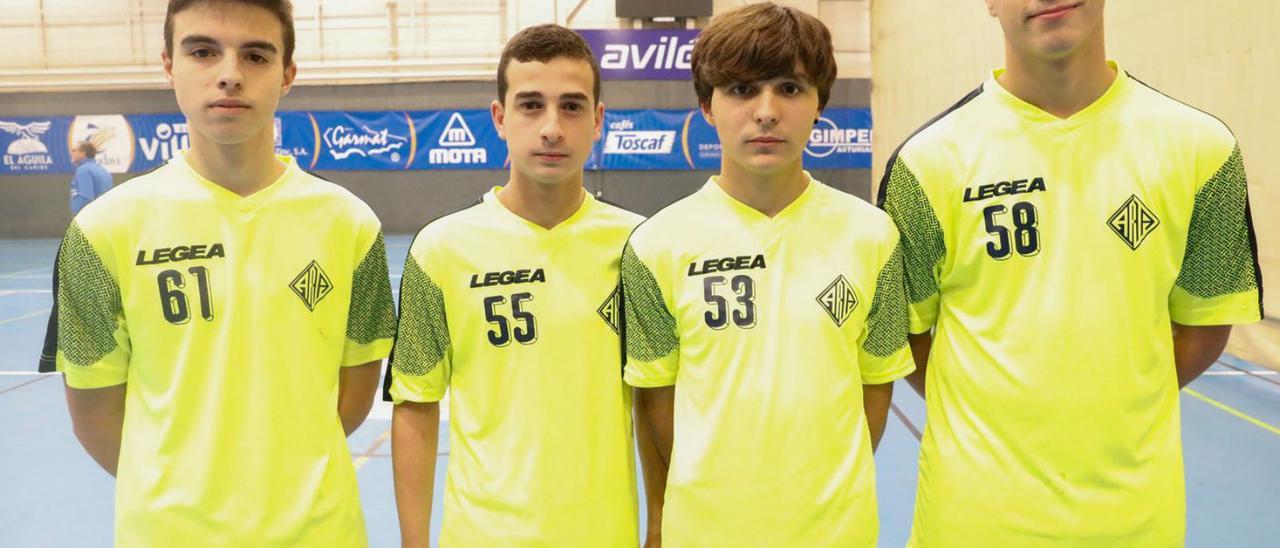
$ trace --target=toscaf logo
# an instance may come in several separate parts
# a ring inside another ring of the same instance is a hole
[[[79,143],[86,141],[92,143],[97,151],[94,161],[111,173],[127,173],[134,158],[134,141],[132,128],[123,115],[90,115],[88,116],[76,116],[72,123],[68,144],[69,148],[74,148]]]
[[[429,151],[428,156],[429,163],[436,165],[442,164],[450,165],[483,164],[487,162],[487,149],[480,147],[475,147],[477,140],[460,112],[453,112],[437,141],[439,148],[434,148]]]
[[[846,154],[855,153],[871,154],[872,140],[872,130],[868,128],[848,129],[843,129],[827,117],[820,117],[818,123],[814,126],[805,152],[813,157],[824,158],[838,152]]]
[[[13,172],[39,172],[51,170],[54,162],[46,146],[40,137],[52,128],[52,121],[34,121],[26,124],[22,124],[10,121],[0,120],[0,130],[6,133],[17,136],[17,139],[9,143],[2,158],[4,166]]]
[[[389,159],[394,162],[399,162],[401,158],[399,150],[407,144],[409,138],[391,133],[388,129],[374,130],[363,124],[358,129],[339,124],[324,130],[323,138],[330,154],[336,160],[343,160],[353,155],[358,155],[364,157],[387,154]]]
[[[603,152],[607,154],[668,154],[672,151],[676,137],[676,131],[634,130],[635,124],[632,119],[625,119],[610,123]]]
[[[190,139],[186,123],[158,123],[155,130],[155,138],[139,138],[138,141],[144,156],[149,162],[159,159],[166,162],[182,151],[190,147]]]

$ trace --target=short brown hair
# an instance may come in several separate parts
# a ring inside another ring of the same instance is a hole
[[[87,140],[81,142],[76,145],[75,149],[81,152],[86,158],[91,159],[95,158],[97,153],[97,147],[91,142]]]
[[[585,61],[590,65],[593,77],[593,101],[599,104],[601,87],[599,66],[593,52],[582,36],[567,28],[554,24],[542,24],[521,30],[508,41],[502,52],[497,71],[497,89],[499,102],[504,103],[508,85],[506,70],[511,61],[526,62],[532,61],[547,62],[558,57]]]
[[[716,16],[701,33],[692,52],[691,65],[695,88],[700,104],[709,106],[714,88],[736,83],[745,83],[793,75],[797,64],[803,66],[809,82],[816,87],[819,95],[819,110],[826,107],[837,72],[831,35],[827,27],[815,17],[795,8],[766,2],[750,5]]]
[[[218,5],[236,3],[259,7],[271,12],[279,21],[282,27],[283,51],[283,66],[287,68],[293,64],[292,56],[295,49],[295,30],[292,13],[293,9],[290,0],[169,0],[164,23],[164,43],[165,51],[171,58],[173,54],[173,47],[174,17],[179,13],[200,4]]]

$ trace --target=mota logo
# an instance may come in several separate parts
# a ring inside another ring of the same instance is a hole
[[[1155,215],[1136,195],[1132,195],[1109,219],[1107,224],[1132,250],[1136,250],[1151,233],[1159,226],[1160,222]]]
[[[331,281],[314,259],[291,283],[290,287],[297,296],[301,299],[308,309],[313,311],[316,304],[331,292],[333,287]]]
[[[820,293],[816,299],[818,303],[838,327],[846,321],[858,304],[858,300],[852,286],[843,275],[839,275],[829,286]]]
[[[431,164],[454,165],[485,164],[488,160],[486,148],[476,146],[477,141],[473,132],[460,112],[453,112],[437,140],[439,147],[431,149],[428,154],[428,160]]]
[[[460,113],[454,112],[448,122],[438,141],[439,145],[443,147],[469,147],[476,145],[476,140],[471,130]]]

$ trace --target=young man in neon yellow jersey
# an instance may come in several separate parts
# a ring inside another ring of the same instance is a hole
[[[635,546],[639,537],[630,413],[631,392],[620,377],[618,269],[620,248],[641,217],[595,199],[583,189],[583,168],[603,124],[598,66],[586,42],[573,31],[556,25],[541,25],[521,31],[506,44],[498,67],[498,98],[491,105],[493,121],[510,150],[510,179],[471,207],[428,223],[411,245],[402,280],[400,322],[387,382],[389,397],[394,400],[392,447],[396,496],[403,546],[427,546],[438,439],[439,401],[450,392],[450,448],[440,546]]]
[[[673,546],[874,546],[878,531],[872,452],[884,429],[894,380],[913,371],[907,341],[907,303],[897,231],[889,217],[869,204],[820,183],[802,169],[802,156],[814,123],[827,101],[836,70],[829,31],[815,18],[793,8],[761,2],[718,16],[702,33],[692,55],[694,81],[703,115],[716,129],[722,148],[722,168],[702,189],[655,214],[632,234],[622,257],[627,382],[636,387],[662,458],[642,460],[649,478],[665,478],[665,500],[650,495],[650,520],[661,518],[661,541]]]
[[[1133,77],[1104,55],[1104,0],[986,0],[987,9],[1003,28],[1007,66],[906,141],[890,161],[878,198],[899,225],[906,254],[916,372],[909,380],[928,402],[912,546],[1182,546],[1185,535],[1185,503],[1177,391],[1207,369],[1221,353],[1233,324],[1259,320],[1261,287],[1249,214],[1243,165],[1234,137],[1222,122],[1159,93]]]
[[[363,422],[375,396],[381,360],[389,353],[395,323],[380,224],[370,208],[344,189],[302,171],[290,158],[273,155],[273,115],[294,80],[292,15],[288,1],[171,0],[166,17],[163,63],[190,131],[191,149],[158,169],[124,183],[84,208],[75,218],[62,243],[57,264],[56,327],[50,330],[46,352],[65,375],[68,404],[76,435],[92,457],[116,478],[115,544],[119,546],[362,546],[367,545],[354,470],[345,438]]]

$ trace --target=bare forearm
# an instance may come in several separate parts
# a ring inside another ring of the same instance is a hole
[[[342,368],[340,372],[339,388],[338,411],[345,434],[349,436],[357,430],[367,417],[373,403],[380,379],[381,365],[381,359],[361,365]]]
[[[112,476],[116,475],[120,451],[125,405],[126,385],[122,384],[117,386],[93,389],[76,389],[69,386],[65,388],[68,408],[76,438],[89,455],[105,470]]]
[[[395,495],[402,547],[428,547],[438,443],[439,417],[439,404],[406,402],[394,406],[392,425],[392,459]]]
[[[637,447],[642,467],[647,506],[648,528],[646,532],[645,548],[661,546],[661,527],[664,504],[664,496],[673,442],[673,388],[635,389],[635,416]]]
[[[933,340],[930,333],[908,335],[909,343],[913,359],[916,367],[915,371],[908,375],[906,379],[911,386],[921,397],[925,397],[926,381],[926,370]]]
[[[890,407],[894,382],[877,385],[863,385],[863,396],[864,410],[872,444],[873,451],[877,448],[886,427],[888,412]]]
[[[1179,387],[1184,387],[1201,375],[1221,356],[1230,336],[1231,326],[1186,326],[1174,323],[1173,330],[1174,355]]]

